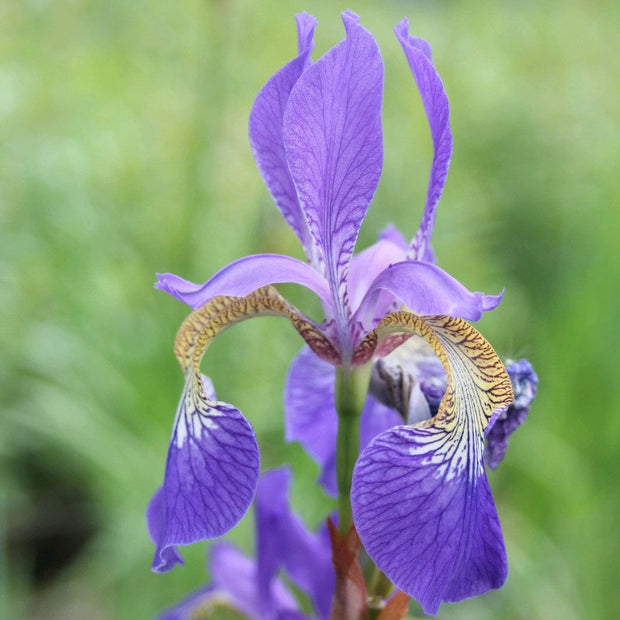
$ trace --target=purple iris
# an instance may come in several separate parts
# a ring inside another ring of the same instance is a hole
[[[297,16],[299,54],[273,75],[259,93],[250,114],[250,140],[259,170],[280,211],[301,242],[308,262],[270,253],[244,257],[223,268],[203,284],[194,284],[172,274],[159,275],[157,286],[195,309],[181,326],[175,342],[175,352],[186,378],[173,429],[163,485],[149,505],[148,522],[156,547],[153,570],[166,571],[181,560],[175,546],[222,535],[240,519],[251,502],[258,479],[259,455],[252,427],[235,407],[215,399],[200,372],[200,361],[211,340],[230,325],[254,316],[273,315],[287,317],[308,345],[307,364],[326,362],[349,374],[387,354],[411,337],[421,338],[430,347],[446,374],[446,389],[434,417],[417,422],[395,418],[390,407],[361,424],[368,443],[356,464],[351,495],[354,521],[367,552],[397,587],[418,599],[427,612],[434,613],[442,600],[455,601],[502,585],[507,569],[502,535],[483,466],[484,436],[490,421],[512,402],[512,388],[506,370],[488,342],[467,322],[496,307],[502,298],[470,291],[435,264],[430,243],[437,204],[445,182],[452,149],[447,95],[431,60],[430,45],[409,34],[406,18],[394,29],[420,91],[430,126],[434,152],[421,226],[409,244],[394,228],[387,229],[373,246],[353,257],[360,226],[379,182],[383,154],[381,119],[383,65],[376,42],[351,11],[342,14],[347,37],[313,64],[310,57],[316,20],[305,13]],[[320,323],[311,320],[277,293],[272,284],[299,283],[319,295],[326,319]],[[307,415],[308,434],[314,432],[311,414]]]
[[[375,437],[385,430],[404,423],[413,424],[432,418],[437,414],[447,386],[447,375],[441,363],[428,344],[419,337],[413,337],[386,356],[376,359],[373,364],[368,394],[360,420],[360,451]],[[285,388],[285,408],[286,440],[300,442],[307,453],[314,458],[321,468],[319,483],[329,495],[337,495],[336,472],[336,443],[338,418],[334,403],[335,386],[333,368],[304,347],[290,366]],[[498,410],[496,418],[487,426],[484,456],[485,465],[495,470],[505,456],[510,436],[526,419],[536,394],[538,378],[529,361],[523,359],[515,362],[507,361],[506,370],[511,380],[515,401],[506,409]]]
[[[291,477],[289,469],[283,468],[265,472],[259,480],[255,502],[256,559],[250,559],[229,543],[222,542],[212,545],[210,551],[210,567],[211,583],[163,613],[159,620],[177,620],[196,617],[216,609],[240,612],[244,618],[259,620],[305,620],[307,616],[302,614],[295,597],[277,573],[282,569],[293,583],[309,596],[317,618],[328,618],[334,586],[334,578],[329,537],[326,527],[315,533],[308,531],[299,517],[291,511],[287,497]]]

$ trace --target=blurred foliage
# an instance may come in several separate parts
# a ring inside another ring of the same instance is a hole
[[[343,36],[338,6],[325,3],[182,0],[178,3],[110,0],[4,0],[0,6],[0,377],[0,618],[148,618],[206,580],[204,544],[183,551],[188,565],[163,576],[150,573],[152,548],[144,524],[144,508],[162,478],[169,433],[182,379],[171,351],[175,331],[188,310],[152,287],[155,271],[171,271],[200,282],[231,260],[251,252],[272,251],[302,256],[297,243],[273,206],[254,165],[247,138],[247,115],[260,85],[295,52],[294,13],[305,9],[319,17],[316,57]],[[478,599],[443,607],[437,617],[467,619],[604,618],[620,610],[616,576],[620,548],[617,535],[620,417],[617,328],[612,323],[619,315],[618,206],[620,202],[618,119],[620,10],[616,2],[357,1],[348,3],[379,40],[386,64],[384,173],[357,247],[372,244],[378,230],[390,220],[411,237],[421,214],[431,153],[428,132],[415,86],[390,29],[407,13],[412,31],[430,41],[451,102],[455,152],[433,239],[441,265],[474,290],[507,291],[502,305],[479,324],[501,355],[530,358],[540,375],[539,396],[527,425],[514,436],[505,463],[491,478],[507,541],[511,571],[505,587]],[[301,344],[291,328],[273,318],[238,326],[216,341],[203,366],[223,398],[236,403],[256,427],[265,468],[292,459],[296,477],[292,501],[315,526],[330,503],[314,485],[317,469],[298,447],[283,444],[281,395],[287,366]],[[251,551],[251,517],[230,538]],[[290,287],[296,302],[313,313],[317,309],[305,294]]]

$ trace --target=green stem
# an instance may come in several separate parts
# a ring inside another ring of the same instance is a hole
[[[337,453],[336,457],[337,469],[339,530],[341,535],[345,537],[352,525],[352,519],[350,499],[351,484],[353,469],[358,456],[359,448],[359,420],[366,398],[370,373],[370,365],[359,367],[336,367],[336,380],[335,403],[338,419]]]

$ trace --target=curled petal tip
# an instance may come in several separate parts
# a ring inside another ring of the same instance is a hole
[[[497,295],[485,295],[480,292],[481,304],[481,310],[484,312],[489,311],[495,309],[499,305],[503,298],[506,289],[502,289],[502,291]]]

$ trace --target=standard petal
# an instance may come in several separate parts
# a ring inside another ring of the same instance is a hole
[[[513,397],[509,376],[493,349],[475,329],[460,319],[445,317],[419,318],[405,311],[386,316],[378,329],[381,338],[400,330],[420,335],[430,344],[446,370],[448,386],[436,417],[414,426],[397,426],[378,435],[361,454],[354,472],[351,497],[354,521],[366,549],[377,565],[396,586],[417,599],[427,613],[435,614],[442,601],[456,601],[502,585],[507,571],[504,546],[499,523],[482,463],[484,432],[495,411],[507,407]]]
[[[330,545],[327,537],[321,534],[308,531],[301,519],[291,511],[288,498],[291,476],[289,468],[282,468],[267,472],[261,477],[257,491],[256,500],[257,555],[258,561],[258,593],[267,593],[279,569],[283,568],[294,584],[300,588],[310,597],[319,618],[327,618],[333,593],[334,579]],[[261,605],[265,611],[269,609],[270,601],[262,600]]]
[[[170,443],[163,486],[148,510],[149,528],[154,535],[157,547],[153,563],[153,570],[160,573],[169,570],[179,561],[174,547],[220,536],[232,528],[245,513],[253,498],[259,472],[259,453],[254,433],[249,423],[237,409],[225,403],[210,400],[205,394],[202,384],[192,373],[189,378],[181,398]]]
[[[382,291],[388,291],[415,314],[424,315],[442,315],[462,318],[475,321],[480,319],[483,312],[494,309],[500,302],[503,295],[489,296],[479,292],[471,292],[458,281],[436,265],[420,261],[407,261],[392,265],[378,275],[372,283],[355,313],[355,319],[366,326],[375,317],[377,302]]]
[[[343,15],[347,38],[305,71],[292,90],[284,117],[284,137],[287,159],[301,205],[328,279],[333,296],[341,307],[337,316],[342,328],[346,323],[345,300],[347,270],[361,224],[379,181],[383,158],[381,116],[383,69],[380,53],[374,38],[361,26],[356,16],[346,11]]]
[[[354,255],[351,262],[348,283],[349,299],[352,308],[356,308],[361,302],[374,279],[383,271],[391,265],[405,261],[407,257],[407,249],[391,240],[380,238],[378,242],[358,254]],[[389,307],[389,301],[386,301],[387,306],[384,312],[377,308],[377,313],[386,314]],[[389,297],[393,302],[393,297]]]
[[[314,262],[313,246],[306,222],[300,208],[294,184],[287,165],[283,138],[283,117],[291,90],[303,72],[311,62],[310,54],[314,45],[313,36],[317,21],[305,12],[296,16],[298,32],[299,54],[270,78],[258,94],[250,114],[249,123],[249,136],[256,163],[267,186],[283,216],[299,238],[309,260]]]
[[[430,241],[433,229],[437,205],[443,189],[448,172],[452,151],[452,137],[450,129],[450,115],[448,99],[441,80],[432,62],[430,45],[422,39],[410,35],[408,31],[408,21],[405,17],[395,28],[395,33],[404,51],[420,92],[430,128],[434,152],[429,181],[425,208],[419,229],[412,242],[412,253],[414,258],[420,260],[433,260],[433,256]]]
[[[329,288],[323,276],[310,265],[292,257],[274,254],[259,254],[244,257],[235,261],[224,267],[203,284],[196,284],[169,273],[157,274],[156,288],[163,290],[194,309],[198,308],[217,296],[243,297],[266,285],[280,283],[294,283],[299,284],[315,292],[328,307],[332,304]]]

